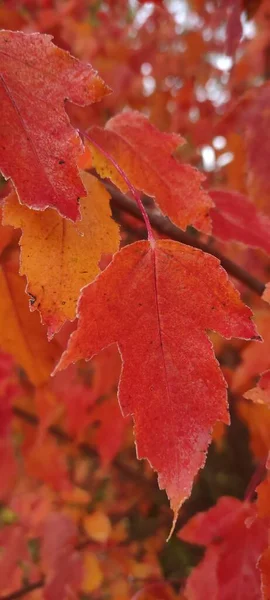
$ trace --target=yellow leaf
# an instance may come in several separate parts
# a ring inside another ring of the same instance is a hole
[[[84,572],[82,586],[82,592],[87,594],[99,588],[103,580],[103,574],[100,568],[99,563],[96,557],[93,553],[87,552],[84,556]]]
[[[19,204],[16,193],[12,192],[6,200],[3,212],[3,224],[23,229],[20,242],[21,250],[21,262],[20,273],[26,275],[28,283],[27,290],[32,297],[31,302],[31,309],[40,311],[43,323],[48,326],[48,336],[52,337],[61,327],[66,320],[73,320],[76,315],[76,304],[82,288],[93,280],[99,272],[98,264],[102,255],[106,253],[115,253],[119,246],[119,229],[117,224],[112,220],[109,202],[110,197],[106,189],[96,178],[89,174],[82,173],[83,182],[87,190],[87,197],[80,199],[81,220],[75,223],[62,217],[53,209],[47,209],[43,212],[31,210],[27,206]]]
[[[127,531],[127,521],[126,519],[122,519],[122,520],[115,524],[113,529],[112,531],[111,538],[113,541],[118,543],[123,541],[127,539],[128,532]]]
[[[130,588],[127,581],[126,580],[121,578],[117,578],[117,580],[112,582],[110,586],[110,592],[111,600],[130,600]]]
[[[95,541],[103,543],[107,541],[111,533],[111,524],[106,514],[101,511],[95,511],[85,517],[84,522],[84,528],[88,536]]]

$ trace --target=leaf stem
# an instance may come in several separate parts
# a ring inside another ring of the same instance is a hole
[[[225,256],[216,248],[211,243],[211,237],[208,242],[204,242],[198,237],[196,237],[187,232],[181,230],[165,217],[155,211],[149,209],[145,209],[152,227],[160,234],[174,240],[192,247],[197,248],[214,256],[219,260],[223,268],[233,277],[244,284],[252,291],[261,296],[265,288],[265,283],[259,280],[239,265]],[[134,201],[125,195],[109,183],[104,183],[111,196],[114,205],[121,210],[143,221],[141,213]]]
[[[122,177],[134,199],[139,208],[146,226],[149,241],[152,246],[156,245],[152,229],[148,215],[144,206],[142,202],[140,194],[138,192],[130,181],[123,169],[121,168],[111,155],[98,144],[89,134],[84,131],[79,130],[80,134],[86,138],[114,167]]]

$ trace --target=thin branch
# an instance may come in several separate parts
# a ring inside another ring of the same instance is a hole
[[[152,227],[161,234],[166,236],[171,239],[202,250],[214,256],[219,259],[223,268],[232,276],[243,283],[252,291],[261,296],[265,288],[265,284],[253,276],[247,271],[232,261],[207,243],[202,242],[199,238],[194,237],[188,233],[181,230],[177,227],[165,217],[145,207],[145,209]],[[104,183],[112,198],[113,205],[119,208],[129,214],[143,221],[142,215],[135,202],[120,192],[111,183]]]
[[[3,596],[0,597],[0,600],[16,600],[34,591],[43,587],[45,583],[45,579],[44,578],[40,578],[39,580],[33,583],[31,583],[7,595]]]

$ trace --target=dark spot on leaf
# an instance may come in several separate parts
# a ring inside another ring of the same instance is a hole
[[[30,302],[31,306],[33,306],[36,301],[36,297],[30,293],[29,292]]]

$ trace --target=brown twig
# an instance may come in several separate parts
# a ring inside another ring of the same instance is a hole
[[[40,578],[40,579],[33,583],[31,583],[7,595],[3,596],[0,597],[0,600],[16,600],[34,591],[43,587],[45,583],[45,579],[44,578]]]
[[[181,230],[166,218],[150,209],[145,207],[151,226],[159,233],[168,237],[171,239],[202,250],[214,256],[219,259],[224,269],[232,276],[243,283],[251,290],[261,296],[265,288],[265,284],[253,276],[247,271],[232,261],[208,243],[204,243],[197,237],[193,236],[188,233]],[[113,205],[131,215],[143,221],[141,213],[135,202],[123,194],[110,183],[104,183],[112,198]]]

